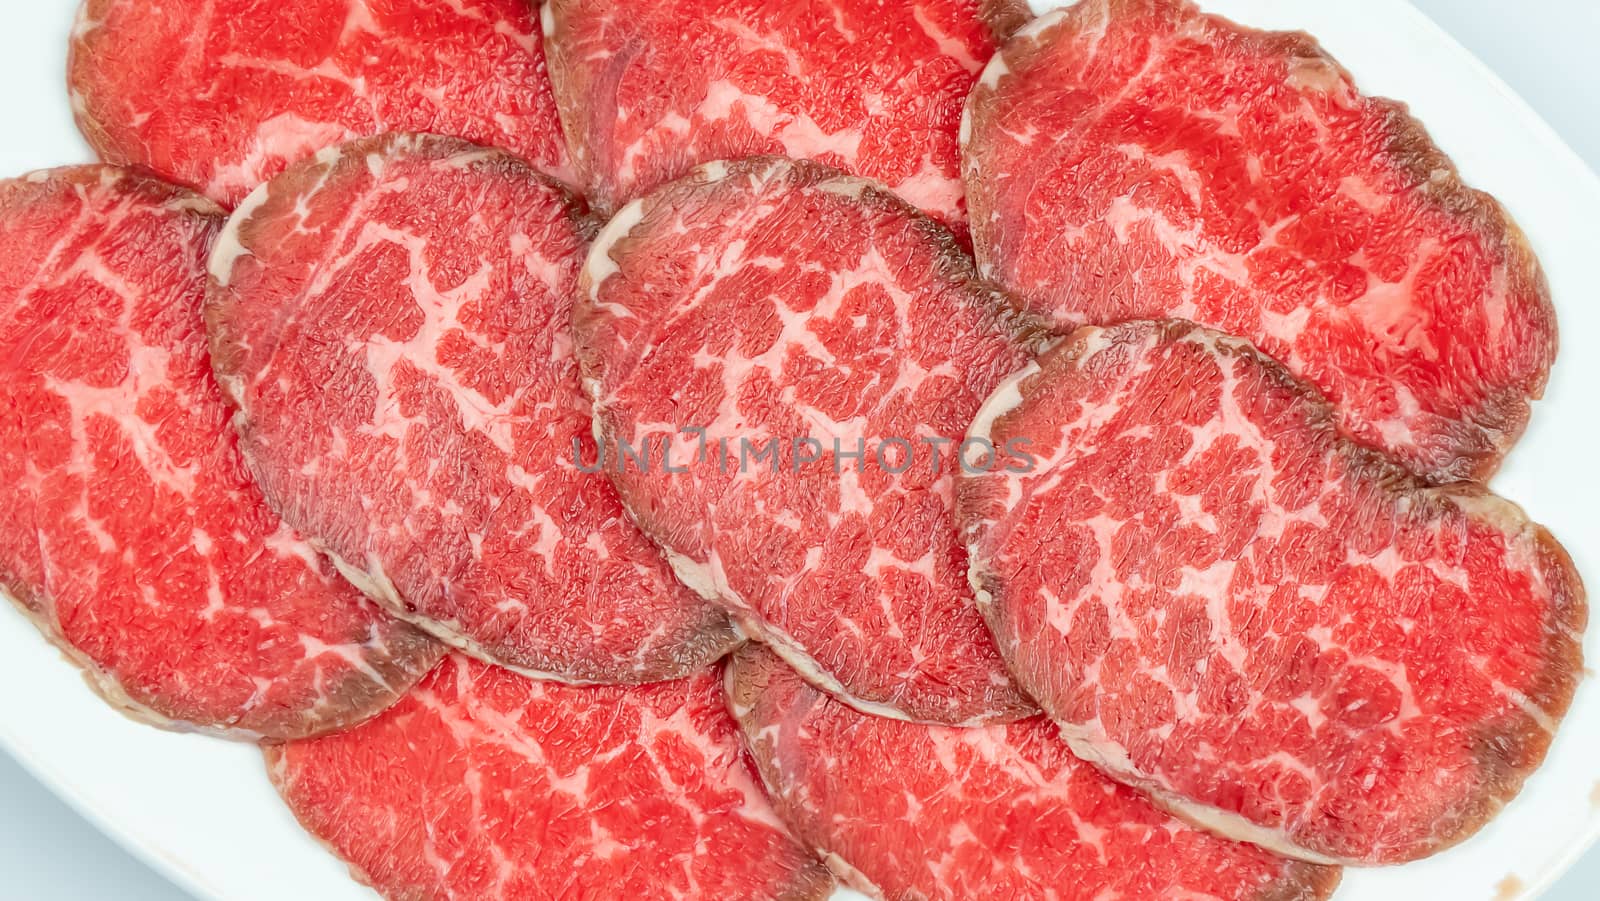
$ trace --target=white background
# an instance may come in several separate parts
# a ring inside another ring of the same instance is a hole
[[[1588,0],[1413,0],[1421,8],[1482,59],[1539,111],[1593,168],[1600,169],[1600,80],[1595,75],[1596,56],[1600,51],[1600,5]],[[48,792],[12,760],[0,752],[0,876],[6,886],[0,895],[32,901],[76,901],[113,898],[119,901],[188,901],[185,894],[115,845]],[[88,161],[83,148],[42,147],[0,122],[0,177],[57,164]],[[1600,896],[1600,852],[1593,852],[1546,896],[1546,901],[1592,901]],[[0,30],[0,56],[9,56],[23,45],[55,40],[64,50],[65,34],[41,34],[30,28],[13,27]],[[71,120],[60,83],[8,84],[8,94],[16,100],[37,92],[56,105],[63,122]],[[7,691],[25,690],[25,686],[9,685]]]

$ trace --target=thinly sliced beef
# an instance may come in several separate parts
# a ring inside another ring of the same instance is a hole
[[[728,692],[747,745],[777,809],[801,839],[819,850],[846,881],[889,900],[1003,898],[1009,901],[1083,901],[1165,899],[1200,901],[1307,901],[1329,897],[1340,877],[1337,869],[1283,859],[1251,845],[1220,839],[1178,820],[1073,756],[1053,725],[1043,717],[973,729],[921,725],[865,715],[813,689],[769,651],[750,646],[729,663]]]
[[[1581,673],[1580,636],[1588,616],[1579,578],[1563,548],[1512,504],[1471,485],[1431,488],[1381,456],[1342,437],[1321,395],[1245,342],[1183,322],[1138,322],[1081,330],[1001,387],[979,415],[971,432],[1019,452],[991,458],[992,472],[962,477],[957,496],[980,603],[1017,678],[1059,723],[1078,754],[1199,823],[1307,859],[1378,865],[1424,857],[1472,834],[1513,796],[1543,757]]]
[[[146,166],[230,206],[292,163],[327,146],[390,131],[436,132],[511,150],[558,178],[571,179],[546,66],[537,14],[527,0],[298,0],[289,4],[259,0],[84,0],[72,40],[69,76],[74,111],[83,134],[106,162]]]
[[[224,220],[222,210],[199,196],[132,171],[93,166],[54,170],[0,183],[0,496],[0,588],[85,671],[89,684],[129,715],[161,726],[248,738],[295,738],[352,725],[386,708],[440,658],[438,646],[364,600],[272,513],[245,471],[223,397],[211,374],[201,316],[207,251]]]
[[[826,898],[833,887],[827,871],[787,833],[740,754],[737,726],[726,710],[717,669],[676,681],[629,687],[578,687],[533,681],[454,653],[386,715],[345,734],[266,748],[271,778],[304,827],[350,864],[355,876],[389,899],[460,898],[481,901],[599,901],[603,899],[771,899],[777,901]]]
[[[733,645],[733,630],[723,613],[679,584],[656,548],[628,522],[615,491],[598,469],[570,333],[570,305],[591,226],[578,201],[522,160],[448,137],[393,135],[346,144],[297,164],[247,198],[229,222],[211,259],[212,281],[207,314],[217,372],[236,404],[245,454],[273,506],[335,558],[346,575],[391,609],[461,649],[530,674],[581,682],[637,682],[679,676],[703,667]]]
[[[543,8],[551,71],[578,167],[598,204],[612,210],[709,161],[772,154],[815,160],[890,184],[903,197],[965,235],[957,133],[963,101],[999,42],[1028,17],[1022,0],[908,0],[889,4],[864,0],[748,0],[719,4],[702,0],[549,0]]]
[[[963,155],[979,268],[1065,327],[1148,318],[1183,318],[1248,338],[1332,400],[1342,429],[1436,482],[1487,479],[1522,433],[1557,352],[1557,329],[1547,283],[1525,238],[1494,199],[1463,184],[1453,165],[1400,103],[1361,95],[1350,76],[1307,35],[1253,31],[1202,13],[1186,0],[1088,0],[1033,23],[994,58],[968,102]]]
[[[600,235],[585,266],[575,321],[580,355],[609,472],[642,529],[665,548],[683,580],[727,606],[746,628],[823,686],[873,713],[956,723],[1025,716],[1034,709],[1007,676],[965,584],[966,557],[950,519],[957,442],[988,391],[1027,359],[1035,328],[1008,307],[1006,297],[980,283],[949,232],[880,187],[811,162],[757,158],[709,165],[623,209]]]

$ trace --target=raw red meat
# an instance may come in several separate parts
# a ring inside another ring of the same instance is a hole
[[[556,177],[570,181],[569,164],[546,68],[538,19],[527,0],[299,0],[288,4],[251,0],[84,0],[72,39],[69,77],[73,107],[82,132],[104,161],[145,166],[233,206],[259,184],[321,148],[388,131],[436,132],[508,149]]]
[[[1587,615],[1580,579],[1560,545],[1512,504],[1469,484],[1433,489],[1385,458],[1340,436],[1321,396],[1244,342],[1180,321],[1082,329],[997,391],[971,429],[1001,446],[1029,446],[958,485],[958,512],[968,538],[979,601],[1017,678],[1058,722],[1079,754],[1198,822],[1295,856],[1362,864],[1399,862],[1428,855],[1472,834],[1505,803],[1542,759],[1581,672],[1580,639]]]
[[[76,167],[0,182],[0,502],[0,588],[85,671],[88,680],[110,703],[149,723],[245,738],[303,737],[357,723],[388,706],[440,658],[438,645],[363,600],[271,513],[243,466],[209,362],[201,320],[205,255],[225,216],[211,201],[146,176],[108,167]]]
[[[1181,317],[1248,338],[1332,399],[1345,432],[1438,482],[1488,478],[1522,432],[1557,351],[1557,330],[1547,284],[1522,234],[1494,199],[1463,184],[1453,165],[1400,103],[1360,95],[1349,75],[1307,35],[1246,30],[1181,0],[1086,0],[1032,24],[993,60],[967,106],[965,170],[980,268],[1066,327],[1143,318]]]
[[[771,653],[753,646],[737,653],[728,666],[728,692],[748,747],[778,811],[801,839],[819,850],[844,881],[887,900],[1001,898],[1011,901],[1088,901],[1107,898],[1236,901],[1298,901],[1329,897],[1340,877],[1337,869],[1283,859],[1253,846],[1220,839],[1174,818],[1074,757],[1053,725],[1043,717],[973,729],[920,725],[864,715],[814,690]]]
[[[962,102],[1000,41],[1028,17],[1022,0],[908,0],[892,3],[857,0],[740,0],[731,4],[694,0],[549,0],[544,8],[551,72],[578,168],[597,204],[612,210],[705,162],[767,153],[812,159],[888,183],[904,198],[965,234],[957,134]]]
[[[270,777],[303,825],[351,864],[355,876],[391,899],[459,898],[477,901],[616,899],[822,899],[833,887],[826,870],[793,839],[774,813],[740,754],[736,725],[726,710],[716,669],[674,682],[632,687],[578,687],[538,682],[454,654],[384,716],[348,733],[266,749]]]
[[[1028,358],[1033,328],[977,277],[949,232],[880,187],[814,163],[755,157],[735,163],[715,162],[623,209],[601,234],[585,267],[573,322],[609,473],[641,527],[666,549],[681,579],[728,606],[744,626],[818,683],[874,713],[953,723],[1022,716],[1035,710],[1008,678],[965,585],[965,554],[950,519],[956,444],[987,393]]]
[[[237,404],[246,456],[274,507],[331,553],[347,576],[387,606],[461,649],[533,675],[585,682],[647,681],[684,675],[723,655],[735,638],[724,614],[677,583],[658,550],[628,522],[615,491],[598,469],[569,328],[572,296],[592,225],[573,196],[518,158],[451,138],[391,135],[332,148],[294,166],[243,201],[217,243],[207,312],[213,355],[224,388]]]

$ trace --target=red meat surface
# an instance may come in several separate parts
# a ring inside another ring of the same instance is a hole
[[[962,477],[957,496],[982,607],[1018,680],[1057,722],[1080,755],[1198,822],[1297,856],[1359,864],[1396,863],[1428,855],[1471,835],[1515,793],[1544,755],[1581,672],[1580,638],[1587,616],[1582,585],[1565,551],[1514,505],[1470,484],[1434,489],[1375,452],[1342,438],[1323,398],[1245,342],[1183,322],[1136,322],[1081,330],[997,390],[972,428],[1000,446],[1029,446],[986,473]]]
[[[461,649],[528,674],[581,682],[637,682],[684,675],[721,656],[735,639],[725,615],[678,583],[655,547],[627,521],[618,497],[598,468],[571,338],[570,307],[591,225],[575,198],[522,160],[450,137],[393,135],[341,145],[293,166],[242,203],[218,241],[206,313],[221,384],[236,403],[246,457],[273,505],[335,558],[348,577],[390,608]]]
[[[527,0],[298,0],[289,4],[259,0],[84,0],[73,36],[69,73],[73,106],[81,131],[106,162],[145,166],[231,206],[286,166],[324,147],[390,131],[442,133],[513,151],[559,179],[571,179],[545,62],[537,14]]]
[[[889,900],[1003,898],[1012,901],[1091,901],[1108,898],[1231,901],[1305,901],[1329,897],[1339,880],[1339,869],[1286,860],[1254,846],[1222,839],[1182,822],[1072,755],[1053,724],[1043,717],[974,729],[928,726],[865,715],[813,689],[769,651],[752,646],[736,654],[729,665],[727,690],[748,747],[778,811],[800,839],[819,850],[847,883]]]
[[[882,188],[815,163],[757,158],[711,163],[622,210],[599,236],[582,276],[574,326],[609,473],[642,529],[665,548],[683,580],[727,606],[750,634],[770,644],[817,683],[874,713],[953,723],[1022,716],[1034,710],[1008,678],[966,586],[966,556],[950,519],[957,442],[987,393],[1028,358],[1033,328],[1006,305],[1006,297],[980,283],[949,232]]]
[[[1350,76],[1307,35],[1244,29],[1181,0],[1089,0],[1035,22],[992,62],[967,106],[965,171],[980,269],[1067,328],[1143,318],[1183,318],[1247,338],[1330,398],[1345,432],[1437,482],[1487,479],[1522,433],[1557,351],[1557,330],[1546,281],[1525,238],[1494,199],[1463,184],[1453,165],[1400,103],[1361,95]]]
[[[266,748],[270,777],[304,827],[350,864],[355,876],[389,899],[458,898],[480,901],[599,901],[603,899],[767,899],[790,901],[827,898],[833,881],[777,818],[740,753],[736,724],[726,710],[717,669],[680,680],[635,687],[578,687],[533,681],[454,653],[389,712],[353,732]]]
[[[201,196],[128,170],[93,166],[54,170],[0,183],[0,516],[0,584],[39,628],[84,669],[90,685],[126,713],[158,725],[251,738],[296,738],[354,724],[386,708],[439,659],[441,648],[364,600],[271,512],[243,465],[223,397],[212,377],[201,320],[205,255],[225,216]]]
[[[700,0],[551,0],[544,10],[552,77],[578,169],[598,205],[612,210],[707,161],[771,154],[811,159],[884,182],[910,201],[965,235],[957,135],[963,100],[999,42],[1028,16],[1021,0],[908,0],[891,4],[858,0],[743,0],[713,4]]]

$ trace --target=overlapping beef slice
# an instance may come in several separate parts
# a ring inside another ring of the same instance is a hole
[[[965,235],[957,133],[963,101],[997,45],[1029,15],[1022,0],[912,0],[889,4],[859,0],[743,0],[732,4],[690,0],[551,0],[544,8],[551,72],[578,168],[598,205],[613,210],[706,162],[768,153],[813,160],[885,182],[903,197]]]
[[[202,324],[206,253],[225,218],[221,210],[200,196],[133,171],[86,165],[0,183],[0,494],[0,586],[85,672],[90,685],[128,714],[160,726],[247,738],[305,737],[356,723],[386,708],[439,659],[442,648],[362,598],[272,512],[245,470],[221,392],[213,379]]]
[[[451,138],[393,134],[340,146],[297,164],[244,200],[218,241],[207,311],[213,354],[222,385],[236,403],[246,457],[275,508],[334,558],[348,577],[393,611],[472,654],[531,675],[577,682],[641,682],[686,675],[722,655],[736,640],[725,614],[678,583],[657,549],[628,521],[615,491],[599,470],[571,337],[570,308],[591,226],[577,199],[521,159]]]
[[[270,777],[305,828],[350,864],[356,877],[390,899],[466,898],[496,901],[717,898],[804,901],[829,897],[834,880],[777,818],[741,754],[737,728],[724,703],[718,669],[648,686],[576,686],[538,682],[454,653],[387,714],[349,733],[266,748]]]
[[[817,848],[848,883],[886,899],[963,899],[983,897],[1069,901],[1182,898],[1217,901],[1309,901],[1329,897],[1340,878],[1338,869],[1287,860],[1250,845],[1221,839],[1177,819],[1075,757],[1046,718],[968,729],[920,725],[865,715],[815,690],[767,650],[751,647],[737,653],[729,665],[728,694],[751,754],[778,810],[801,840]]]
[[[585,266],[575,318],[579,350],[609,473],[642,529],[664,547],[682,579],[728,607],[749,634],[771,645],[818,684],[882,715],[955,723],[1024,716],[1035,709],[1011,682],[972,601],[963,549],[950,519],[957,442],[988,391],[1028,358],[1034,329],[976,276],[948,231],[880,187],[811,162],[757,158],[713,163],[623,209],[601,233]]]
[[[1180,321],[1081,329],[997,390],[971,430],[1015,454],[997,454],[989,471],[961,477],[957,510],[970,546],[979,601],[1018,680],[1058,722],[1078,753],[1197,823],[1306,859],[1382,865],[1424,857],[1471,835],[1513,796],[1544,756],[1582,670],[1580,639],[1588,615],[1582,585],[1564,549],[1512,504],[1472,485],[1432,488],[1387,459],[1342,437],[1321,395],[1245,342]]]
[[[1066,328],[1144,318],[1184,318],[1249,339],[1333,401],[1341,429],[1436,482],[1487,479],[1523,432],[1533,400],[1541,395],[1557,349],[1557,328],[1547,283],[1525,238],[1494,199],[1463,184],[1452,163],[1400,103],[1362,95],[1349,75],[1306,34],[1258,32],[1203,13],[1186,0],[1087,0],[1033,22],[996,56],[967,103],[963,166],[980,269]]]
[[[84,0],[72,39],[69,78],[73,106],[81,131],[105,161],[146,167],[230,206],[296,161],[329,146],[390,131],[440,132],[512,151],[559,179],[572,179],[545,61],[537,12],[526,0],[301,0],[290,4],[247,0]]]

